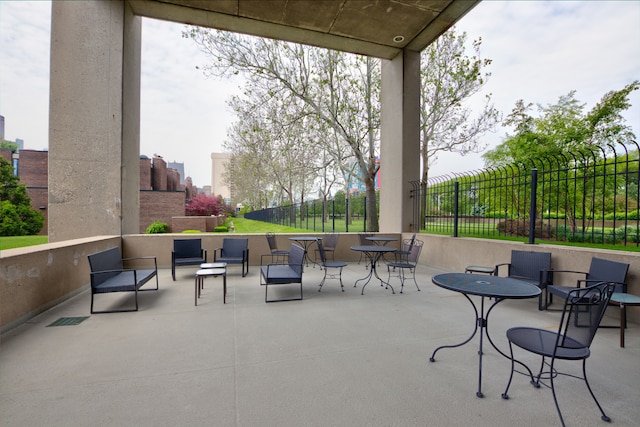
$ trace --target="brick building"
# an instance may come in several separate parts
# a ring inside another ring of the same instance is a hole
[[[193,185],[190,177],[185,178],[183,185],[178,171],[167,167],[167,163],[159,156],[149,157],[142,155],[139,160],[140,164],[140,233],[143,233],[150,224],[156,221],[165,222],[171,226],[173,217],[180,217],[185,216],[185,199],[194,197],[197,193],[197,188]],[[8,149],[0,149],[0,155],[12,164],[14,157],[17,157],[17,174],[21,183],[26,185],[28,194],[31,199],[31,205],[32,209],[41,211],[45,217],[45,225],[39,234],[48,235],[47,219],[48,197],[48,151],[20,150],[18,156]]]

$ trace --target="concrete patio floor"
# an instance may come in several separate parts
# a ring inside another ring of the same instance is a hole
[[[344,271],[345,292],[341,292],[337,282],[329,279],[320,294],[316,289],[322,274],[318,267],[304,270],[304,300],[266,304],[256,265],[244,279],[236,267],[229,267],[227,305],[222,304],[222,280],[208,278],[198,306],[194,306],[193,268],[178,269],[176,282],[172,282],[170,269],[160,271],[160,291],[141,293],[139,312],[89,315],[89,291],[84,292],[3,335],[0,344],[0,425],[5,426],[510,426],[560,425],[549,388],[534,389],[523,375],[516,375],[507,400],[500,398],[509,376],[510,362],[487,344],[483,363],[483,398],[476,397],[478,374],[478,337],[460,348],[440,350],[433,364],[428,360],[436,346],[461,342],[472,332],[475,320],[472,308],[463,296],[432,285],[431,276],[444,271],[425,266],[418,267],[419,293],[411,282],[402,295],[371,282],[363,295],[352,284],[366,273],[364,264],[351,263]],[[619,348],[619,329],[599,329],[587,367],[592,388],[616,426],[637,426],[640,419],[640,326],[631,323],[626,336],[626,348]],[[497,346],[507,352],[506,329],[517,324],[555,328],[561,313],[537,311],[537,299],[503,301],[492,311],[488,328]],[[606,426],[582,381],[564,377],[556,382],[561,407],[568,426]],[[131,294],[97,295],[98,309],[131,302]],[[77,326],[46,327],[61,317],[90,316]],[[520,359],[537,368],[539,359],[520,352]],[[572,363],[567,368],[579,373],[580,363]],[[617,318],[606,317],[604,323],[617,323]],[[617,308],[611,307],[607,316],[617,315]]]

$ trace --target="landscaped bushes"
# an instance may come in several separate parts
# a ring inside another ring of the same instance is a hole
[[[168,224],[163,222],[156,221],[149,225],[146,230],[144,234],[153,234],[168,233]]]
[[[496,227],[499,232],[512,236],[520,236],[529,237],[529,219],[512,219],[510,220],[500,221]],[[535,236],[537,237],[549,239],[552,235],[552,228],[547,224],[540,221],[536,221],[535,228]]]

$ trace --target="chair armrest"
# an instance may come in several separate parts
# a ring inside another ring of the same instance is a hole
[[[496,276],[500,275],[499,274],[499,269],[500,267],[509,266],[512,264],[510,263],[499,263],[501,264],[496,264],[494,270]]]
[[[265,254],[261,255],[261,261],[260,265],[262,266],[277,265],[282,265],[287,263],[283,261],[282,263],[273,262],[274,256],[277,259],[281,257],[286,258],[284,259],[288,258],[288,254],[275,255],[271,254]],[[265,263],[264,261],[265,257],[271,258],[271,262],[269,262]]]
[[[578,274],[582,274],[586,277],[588,274],[587,272],[570,270],[566,270],[550,269],[551,270],[546,270],[547,272],[550,276],[552,280],[548,283],[553,284],[553,277],[555,273],[561,273]],[[578,279],[576,285],[576,287],[580,287],[579,282],[585,279]]]
[[[627,288],[627,284],[624,282],[616,282],[603,280],[591,279],[578,279],[577,284],[578,288],[582,287],[580,283],[584,283],[585,287],[595,284],[604,282],[609,283],[616,285],[617,285],[616,288],[615,292],[621,292],[626,293]],[[620,290],[617,290],[619,286]]]
[[[154,256],[143,256],[141,257],[123,258],[122,261],[125,262],[139,260],[153,260],[154,266],[154,268],[157,272],[157,258]]]

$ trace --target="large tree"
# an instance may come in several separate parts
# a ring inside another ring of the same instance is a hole
[[[25,184],[19,184],[19,178],[14,175],[12,165],[2,157],[0,157],[0,236],[11,236],[30,235],[37,234],[42,228],[44,224],[44,217],[41,212],[31,209],[30,205],[31,201],[27,193]]]
[[[425,183],[428,178],[429,168],[436,160],[438,152],[456,152],[462,155],[472,152],[477,152],[485,147],[480,141],[480,136],[493,129],[500,119],[500,114],[494,107],[491,101],[491,95],[486,95],[475,112],[469,105],[470,99],[482,89],[491,74],[483,70],[492,63],[491,59],[480,59],[481,38],[471,43],[472,56],[466,55],[467,33],[457,34],[455,27],[439,37],[421,53],[421,134],[422,178]]]
[[[571,153],[578,153],[595,148],[608,151],[608,144],[627,144],[636,138],[621,113],[631,106],[629,99],[630,92],[640,89],[640,81],[634,81],[620,90],[607,92],[592,109],[585,113],[585,105],[575,98],[575,90],[559,97],[557,103],[548,105],[537,105],[538,115],[532,115],[533,104],[518,100],[513,110],[504,122],[504,126],[511,126],[514,130],[513,134],[508,134],[504,142],[483,155],[487,166],[495,167],[517,162],[526,163],[531,159],[555,156],[571,159]]]
[[[359,169],[358,178],[363,180],[366,187],[369,217],[368,230],[378,231],[378,219],[375,192],[375,177],[378,171],[377,157],[379,144],[379,63],[369,58],[273,40],[245,36],[193,27],[184,35],[192,38],[204,52],[212,56],[213,61],[203,67],[206,74],[217,76],[228,76],[242,73],[246,80],[246,93],[258,90],[276,97],[295,97],[315,121],[314,127],[318,129],[323,126],[337,136],[337,142],[349,147],[355,163]],[[305,147],[309,141],[305,139],[298,139],[299,146]],[[321,142],[328,145],[334,140],[330,137]],[[328,155],[338,150],[326,150]]]

